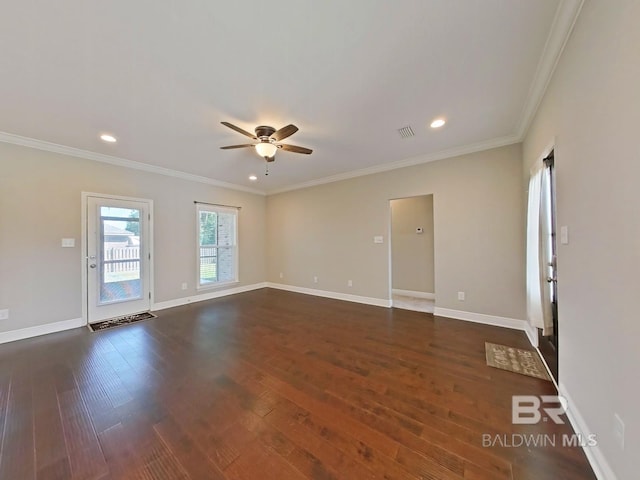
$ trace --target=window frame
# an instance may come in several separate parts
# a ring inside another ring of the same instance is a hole
[[[239,210],[238,208],[196,203],[196,210],[195,214],[196,224],[196,290],[205,290],[218,288],[239,283],[239,243],[238,238]],[[216,258],[217,256],[218,249],[230,249],[233,253],[233,280],[216,281],[201,283],[201,259],[202,261],[201,250],[202,246],[200,242],[201,236],[201,227],[200,220],[201,212],[221,214],[220,213],[228,214],[230,213],[235,216],[233,237],[234,239],[233,245],[226,245],[220,246],[216,234],[216,244],[211,247],[216,249]]]

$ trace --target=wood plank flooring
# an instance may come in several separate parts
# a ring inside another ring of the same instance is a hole
[[[563,435],[573,433],[567,424],[511,425],[511,395],[555,394],[552,383],[485,366],[484,341],[529,348],[523,333],[437,317],[430,314],[369,306],[265,289],[159,312],[158,318],[97,333],[82,328],[0,346],[0,480],[60,479],[155,479],[232,480],[277,479],[502,480],[595,479],[580,448],[545,445],[538,447],[483,446],[483,434],[511,439],[513,434]]]

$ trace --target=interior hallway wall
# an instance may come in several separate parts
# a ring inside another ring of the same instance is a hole
[[[424,195],[415,197],[391,200],[392,284],[393,289],[397,289],[435,294],[434,265],[434,246],[433,195]],[[422,228],[422,233],[416,233],[416,228]]]

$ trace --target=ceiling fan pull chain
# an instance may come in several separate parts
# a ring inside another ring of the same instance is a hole
[[[265,166],[265,176],[268,176],[269,174],[269,163],[266,163]]]

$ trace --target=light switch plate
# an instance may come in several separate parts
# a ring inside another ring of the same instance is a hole
[[[569,237],[568,226],[561,226],[560,231],[560,243],[564,245],[569,244]]]
[[[71,248],[75,247],[75,239],[73,238],[63,238],[61,242],[61,246],[64,248]]]
[[[9,316],[9,310],[7,309],[3,309],[1,310],[0,311],[0,320],[8,320]]]

